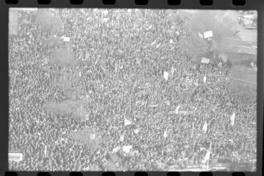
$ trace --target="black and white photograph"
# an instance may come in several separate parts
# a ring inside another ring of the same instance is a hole
[[[257,11],[223,10],[133,9],[75,8],[9,8],[8,45],[9,101],[8,168],[15,171],[221,171],[256,171],[257,144]]]

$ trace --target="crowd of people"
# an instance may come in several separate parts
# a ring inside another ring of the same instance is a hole
[[[43,29],[36,21],[36,12],[29,11],[18,11],[19,25],[18,34],[9,37],[9,69],[10,81],[9,98],[10,102],[9,115],[9,152],[22,152],[24,157],[20,162],[9,161],[10,170],[43,170],[47,171],[64,170],[147,170],[183,169],[197,165],[202,167],[204,158],[209,150],[211,154],[207,163],[211,164],[221,159],[237,162],[243,162],[256,159],[256,100],[248,101],[246,105],[240,103],[239,97],[234,97],[229,89],[229,83],[228,66],[218,67],[216,65],[202,64],[198,70],[192,68],[191,52],[182,49],[182,43],[188,41],[191,34],[185,28],[186,19],[182,19],[178,12],[173,19],[163,10],[151,10],[121,9],[117,10],[95,9],[61,9],[53,11],[46,9],[46,13],[53,13],[59,17],[64,28],[57,30]],[[46,43],[48,39],[61,40],[62,36],[69,38],[58,45],[67,45],[72,51],[71,58],[63,55],[64,49],[58,56],[49,54],[57,51],[54,42]],[[78,137],[78,132],[88,128],[95,133],[94,141],[101,139],[94,147],[92,143],[81,143],[80,139],[86,140],[89,134]],[[72,60],[75,64],[59,65],[66,57]],[[230,124],[230,117],[235,111],[236,121],[234,125]],[[125,151],[123,146],[132,146],[131,150]],[[187,113],[178,113],[179,109]],[[170,76],[164,77],[165,71]],[[84,113],[79,113],[81,106]],[[58,59],[62,60],[57,62],[51,59]]]

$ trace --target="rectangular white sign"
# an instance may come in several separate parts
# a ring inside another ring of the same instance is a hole
[[[204,36],[205,40],[207,38],[213,37],[213,32],[211,31],[208,31],[204,32]]]
[[[8,160],[11,161],[19,162],[23,160],[23,154],[21,153],[8,153]]]

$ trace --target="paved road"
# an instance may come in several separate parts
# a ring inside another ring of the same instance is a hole
[[[241,28],[240,33],[239,31],[238,35],[242,41],[255,43],[256,45],[257,41],[257,30],[255,29],[245,29]]]

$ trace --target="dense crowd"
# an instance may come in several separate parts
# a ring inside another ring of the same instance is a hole
[[[190,34],[185,27],[186,19],[182,19],[177,12],[173,19],[163,10],[145,10],[61,9],[55,14],[59,16],[63,26],[62,31],[45,31],[36,23],[33,12],[19,11],[19,21],[18,35],[10,36],[9,47],[10,103],[9,152],[21,152],[24,156],[23,162],[10,162],[9,169],[20,170],[153,170],[167,169],[172,165],[176,170],[202,164],[207,151],[211,148],[210,164],[219,160],[230,160],[238,163],[256,159],[256,102],[254,98],[246,104],[241,104],[239,98],[233,96],[229,89],[229,67],[206,64],[200,66],[199,70],[193,69],[193,64],[190,53],[183,48],[190,39]],[[60,66],[58,62],[51,62],[54,56],[50,54],[55,50],[51,42],[45,45],[49,37],[56,39],[62,36],[66,36],[71,40],[64,42],[72,49],[75,65],[66,65]],[[77,143],[72,134],[86,128],[92,128],[100,141],[93,148],[91,143]],[[129,145],[134,146],[129,153],[121,150],[113,152],[115,148]],[[81,106],[88,117],[84,120],[81,113],[79,120],[75,111],[80,111]],[[230,125],[230,116],[235,112],[237,117],[234,125]],[[188,114],[168,113],[175,111],[179,107]],[[164,72],[170,73],[168,79],[164,79]],[[124,119],[132,123],[124,126]],[[204,124],[208,125],[208,129],[204,131]]]

